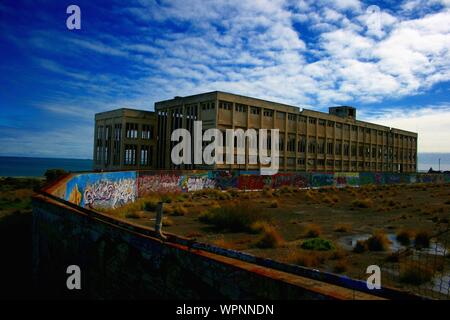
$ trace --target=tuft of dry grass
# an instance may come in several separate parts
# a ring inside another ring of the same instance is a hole
[[[347,271],[349,266],[347,261],[344,259],[340,259],[342,260],[338,260],[334,266],[333,270],[337,273],[343,273]]]
[[[233,232],[255,232],[252,228],[256,222],[269,222],[269,217],[266,212],[249,203],[241,203],[239,204],[231,204],[208,210],[199,216],[199,221],[204,223],[213,225],[220,230],[227,230]]]
[[[266,224],[263,228],[262,230],[262,234],[255,244],[256,247],[261,248],[276,248],[280,247],[284,244],[284,240],[282,237],[275,228],[274,226]]]
[[[402,229],[396,234],[396,238],[398,242],[405,246],[409,245],[411,242],[411,240],[414,236],[414,232],[410,230],[406,229]]]
[[[418,262],[407,262],[409,263],[400,264],[400,281],[404,283],[418,286],[425,283],[430,281],[433,276],[433,270],[423,265]]]
[[[163,217],[162,221],[162,225],[165,227],[168,226],[172,226],[174,224],[173,220],[172,220],[168,217]]]
[[[419,231],[415,236],[415,247],[418,248],[428,248],[430,245],[431,236],[428,231],[423,230],[425,231]]]
[[[188,213],[188,209],[181,205],[177,205],[173,207],[173,211],[172,211],[171,215],[176,216],[183,216],[187,214]]]
[[[337,232],[347,233],[347,232],[351,231],[352,227],[351,224],[339,224],[334,227],[334,231]]]
[[[368,239],[366,241],[367,246],[368,250],[373,251],[385,251],[389,249],[390,243],[389,239],[388,239],[386,234],[383,231],[379,230],[380,231],[375,231],[372,236]]]
[[[363,208],[363,209],[367,208],[371,208],[373,205],[373,203],[371,199],[367,198],[363,199],[357,199],[352,201],[352,206],[356,208]]]
[[[223,238],[218,238],[220,239],[213,240],[212,242],[215,246],[226,249],[233,249],[234,247],[234,245],[232,243],[228,242]]]
[[[278,208],[279,206],[279,202],[276,200],[272,200],[270,203],[270,208]]]
[[[322,232],[321,227],[315,224],[310,224],[306,226],[305,231],[305,237],[308,238],[314,238],[319,237]]]
[[[311,268],[312,267],[317,267],[324,263],[326,259],[325,255],[318,252],[311,252],[297,251],[292,253],[290,257],[287,259],[291,260],[288,262],[298,265]]]
[[[137,211],[133,211],[133,212],[126,213],[125,217],[131,219],[139,219],[145,217],[145,215],[141,212]]]

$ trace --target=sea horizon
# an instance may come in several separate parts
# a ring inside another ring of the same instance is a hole
[[[44,177],[45,170],[52,169],[61,169],[72,172],[83,171],[89,171],[93,169],[93,159],[75,158],[41,157],[7,156],[0,156],[0,177]],[[450,171],[450,153],[418,153],[418,172],[426,172],[432,167],[434,171],[439,169],[439,159],[441,159],[441,171]]]

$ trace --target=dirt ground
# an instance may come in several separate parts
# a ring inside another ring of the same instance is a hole
[[[358,188],[331,188],[316,190],[298,190],[287,188],[257,192],[248,192],[226,191],[230,195],[224,196],[217,192],[197,192],[192,194],[164,195],[154,195],[140,200],[139,204],[121,208],[109,213],[121,216],[133,222],[154,228],[155,214],[151,208],[146,210],[145,203],[158,201],[163,198],[166,210],[163,231],[255,255],[335,273],[342,273],[354,278],[366,278],[366,267],[372,264],[382,264],[396,248],[377,251],[366,250],[361,253],[355,253],[349,239],[380,232],[395,238],[401,230],[413,235],[422,232],[432,235],[448,229],[450,216],[450,185],[416,185],[369,186]],[[233,205],[238,206],[250,206],[270,217],[270,224],[282,240],[272,247],[261,248],[256,245],[261,237],[261,232],[231,232],[200,221],[199,217],[209,211]],[[318,237],[331,242],[335,249],[327,251],[309,250],[302,249],[302,243],[312,237]],[[444,243],[445,249],[449,249],[450,243]]]

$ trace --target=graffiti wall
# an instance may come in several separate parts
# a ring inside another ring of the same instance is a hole
[[[134,202],[137,197],[136,182],[136,171],[128,172],[94,173],[82,174],[78,174],[72,177],[66,184],[65,200],[83,207],[96,208],[115,208],[123,205],[129,202]]]
[[[350,186],[355,187],[364,185],[375,184],[379,185],[386,184],[435,183],[450,183],[450,174],[411,174],[377,173],[369,172],[353,173],[285,172],[270,176],[261,176],[258,171],[162,171],[156,170],[138,172],[134,171],[101,173],[86,173],[76,174],[69,178],[65,184],[53,193],[73,203],[84,207],[97,208],[115,208],[134,201],[139,197],[147,196],[153,193],[173,193],[190,192],[212,188],[223,190],[234,188],[242,190],[261,190],[265,188],[280,188],[286,186],[301,188],[313,187],[317,188],[331,186],[341,187]]]

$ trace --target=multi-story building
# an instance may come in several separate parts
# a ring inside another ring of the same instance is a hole
[[[157,114],[158,139],[156,167],[165,169],[174,168],[240,169],[245,170],[258,169],[259,165],[249,164],[247,158],[245,164],[216,164],[212,166],[194,165],[174,166],[170,157],[173,142],[170,141],[171,133],[174,129],[185,128],[192,132],[194,120],[202,120],[203,130],[217,128],[223,131],[227,129],[280,129],[280,157],[279,166],[281,171],[319,171],[342,172],[363,171],[386,172],[415,172],[417,168],[417,133],[392,128],[362,121],[356,119],[356,109],[349,106],[333,107],[326,113],[303,109],[294,106],[228,93],[215,91],[206,93],[157,102],[154,107]]]
[[[115,110],[99,113],[95,115],[94,152],[94,170],[100,170],[147,169],[154,168],[156,163],[155,155],[156,149],[156,115],[154,112],[122,108]]]
[[[170,159],[171,151],[175,143],[170,140],[173,129],[182,128],[193,131],[194,121],[201,120],[203,131],[214,127],[224,132],[227,129],[279,129],[280,134],[279,153],[279,171],[309,171],[354,172],[368,171],[381,172],[415,172],[417,168],[417,133],[392,128],[362,121],[356,119],[356,109],[348,106],[331,107],[328,114],[279,103],[228,93],[215,91],[207,93],[172,99],[155,103],[155,112],[127,109],[121,109],[95,114],[94,160],[94,169],[99,170],[148,169],[152,168],[165,169],[222,169],[255,170],[260,168],[260,164],[251,164],[246,157],[245,164],[185,165],[175,166]]]

